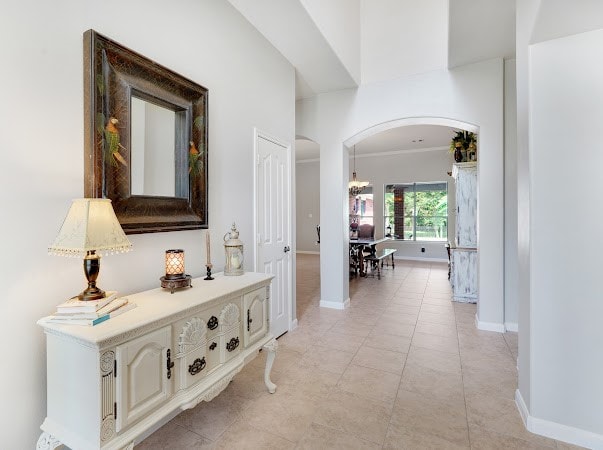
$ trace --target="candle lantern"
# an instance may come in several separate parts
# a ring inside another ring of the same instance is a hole
[[[170,289],[170,290],[173,295],[174,289],[184,287],[192,287],[191,280],[191,276],[185,274],[184,254],[184,250],[180,249],[172,249],[170,250],[166,250],[165,255],[165,269],[166,275],[160,278],[162,287]]]
[[[240,275],[244,274],[243,267],[244,256],[243,251],[243,243],[239,238],[239,233],[236,228],[236,225],[233,223],[231,230],[224,235],[225,257],[226,259],[225,264],[224,275]]]

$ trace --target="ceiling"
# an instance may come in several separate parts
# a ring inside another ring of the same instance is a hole
[[[515,50],[515,0],[305,0],[228,0],[295,68],[296,99],[312,97],[318,94],[357,87],[363,84],[383,81],[432,70],[448,68],[494,58],[513,58]],[[402,152],[442,150],[448,146],[455,129],[439,126],[415,125],[402,127],[377,134],[356,145],[356,157]],[[320,154],[318,144],[305,140],[296,140],[296,161],[318,160]]]
[[[390,154],[421,151],[440,151],[448,149],[450,141],[457,129],[443,126],[429,125],[412,125],[391,129],[369,137],[356,145],[355,149],[357,158]],[[315,161],[319,159],[320,148],[315,142],[303,139],[298,139],[295,144],[296,152],[296,162],[309,161]]]
[[[332,91],[353,88],[360,85],[438,69],[448,68],[498,57],[513,58],[515,50],[515,1],[510,0],[255,0],[228,0],[296,69],[296,99],[305,98]]]
[[[515,0],[449,0],[448,68],[450,68],[497,57],[513,58],[515,54]]]
[[[301,98],[331,91],[356,87],[358,84],[336,53],[304,6],[300,0],[228,0],[296,69],[296,97]]]

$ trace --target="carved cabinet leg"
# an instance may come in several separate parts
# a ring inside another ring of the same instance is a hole
[[[62,446],[63,444],[54,437],[48,433],[42,432],[37,442],[36,450],[53,450]]]
[[[265,371],[264,377],[264,381],[269,393],[274,393],[277,387],[270,379],[270,373],[275,359],[276,353],[278,346],[276,339],[273,339],[262,347],[268,351],[267,355]]]

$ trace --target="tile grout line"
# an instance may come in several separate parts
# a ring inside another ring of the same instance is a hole
[[[461,380],[463,396],[463,401],[465,408],[465,412],[467,428],[467,433],[469,445],[471,449],[471,436],[468,418],[469,414],[468,415],[467,401],[465,389],[464,376],[463,364],[461,356],[461,346],[459,336],[457,319],[456,314],[456,309],[454,306],[454,302],[451,300],[454,317],[455,321],[456,337],[457,342],[459,351],[458,352],[460,366]]]
[[[422,307],[424,294],[421,298],[421,303],[419,306],[419,312],[415,321],[415,325],[410,340],[408,351],[405,358],[401,373],[400,378],[396,392],[396,396],[386,431],[385,439],[386,439],[392,424],[393,417],[394,411],[400,390],[402,385],[402,381],[406,368],[411,347],[414,336],[416,329],[416,324],[418,320],[418,316]],[[408,277],[408,273],[401,282],[400,286],[396,292],[398,292],[402,287],[404,280]],[[382,446],[382,450],[385,445],[385,440]]]

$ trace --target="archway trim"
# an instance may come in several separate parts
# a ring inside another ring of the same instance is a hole
[[[403,126],[420,125],[437,125],[457,128],[476,133],[479,131],[479,126],[470,123],[448,118],[438,117],[427,117],[411,117],[392,120],[371,126],[356,134],[344,141],[344,146],[349,148],[365,139],[378,133]]]

